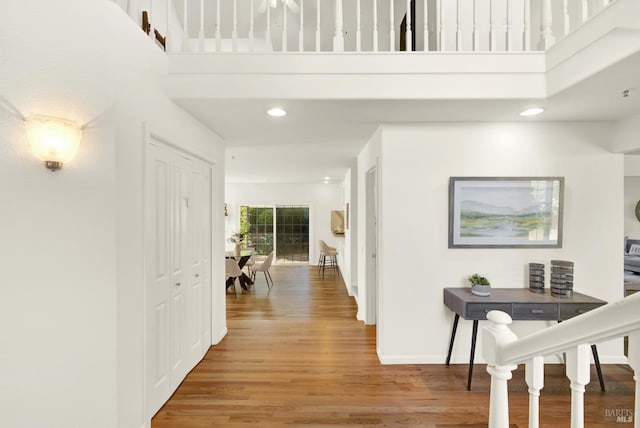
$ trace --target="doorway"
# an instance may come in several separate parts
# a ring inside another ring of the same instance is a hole
[[[254,248],[259,256],[265,256],[274,251],[274,259],[277,264],[309,264],[309,206],[298,205],[254,206],[241,205],[240,210],[240,232],[246,234],[243,246]]]

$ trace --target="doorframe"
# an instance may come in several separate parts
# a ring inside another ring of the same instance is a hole
[[[378,279],[379,265],[378,260],[379,216],[378,167],[377,163],[367,171],[365,175],[365,232],[366,236],[365,241],[365,284],[366,288],[365,317],[365,324],[370,325],[375,325],[378,321]]]

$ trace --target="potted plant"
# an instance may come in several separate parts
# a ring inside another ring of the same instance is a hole
[[[472,285],[471,292],[475,295],[485,297],[490,295],[491,289],[489,280],[485,277],[478,274],[472,274],[468,279]]]
[[[228,242],[235,244],[235,256],[238,257],[241,255],[241,245],[243,242],[246,235],[246,233],[242,232],[235,232],[237,233],[233,233],[228,239]]]

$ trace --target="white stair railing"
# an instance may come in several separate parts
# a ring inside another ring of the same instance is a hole
[[[406,40],[406,51],[530,51],[532,46],[539,50],[545,50],[609,6],[615,0],[541,0],[535,3],[528,0],[497,1],[493,0],[335,0],[331,2],[326,0],[234,0],[113,0],[120,5],[127,5],[127,12],[140,25],[143,10],[150,17],[152,29],[149,36],[155,39],[157,34],[167,36],[167,51],[200,52],[303,52],[311,51],[352,52],[400,52],[400,38]],[[532,29],[532,20],[539,23],[539,28]],[[401,26],[403,19],[406,25],[403,32]]]
[[[525,337],[519,338],[507,327],[511,322],[510,316],[500,311],[490,311],[487,316],[490,323],[484,330],[482,353],[487,362],[487,370],[491,376],[491,387],[489,417],[489,428],[507,428],[509,424],[509,417],[507,383],[518,364],[525,364],[526,382],[529,388],[529,428],[538,428],[538,398],[543,387],[544,369],[543,356],[566,353],[566,374],[571,384],[571,428],[580,428],[584,426],[584,396],[585,386],[589,383],[590,363],[590,345],[629,335],[629,363],[634,371],[636,385],[635,408],[635,415],[640,415],[640,318],[638,314],[640,310],[640,292],[617,302],[608,304],[584,314]],[[634,428],[640,428],[640,419],[635,417]]]

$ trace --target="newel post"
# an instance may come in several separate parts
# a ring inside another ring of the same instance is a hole
[[[490,403],[489,414],[489,428],[509,428],[509,423],[508,394],[507,381],[511,379],[513,370],[518,366],[514,365],[501,365],[500,356],[502,347],[517,340],[517,336],[507,327],[512,321],[511,317],[507,314],[503,312],[494,310],[487,313],[487,319],[491,322],[489,326],[485,327],[482,345],[482,353],[487,362],[487,370],[491,377]]]

